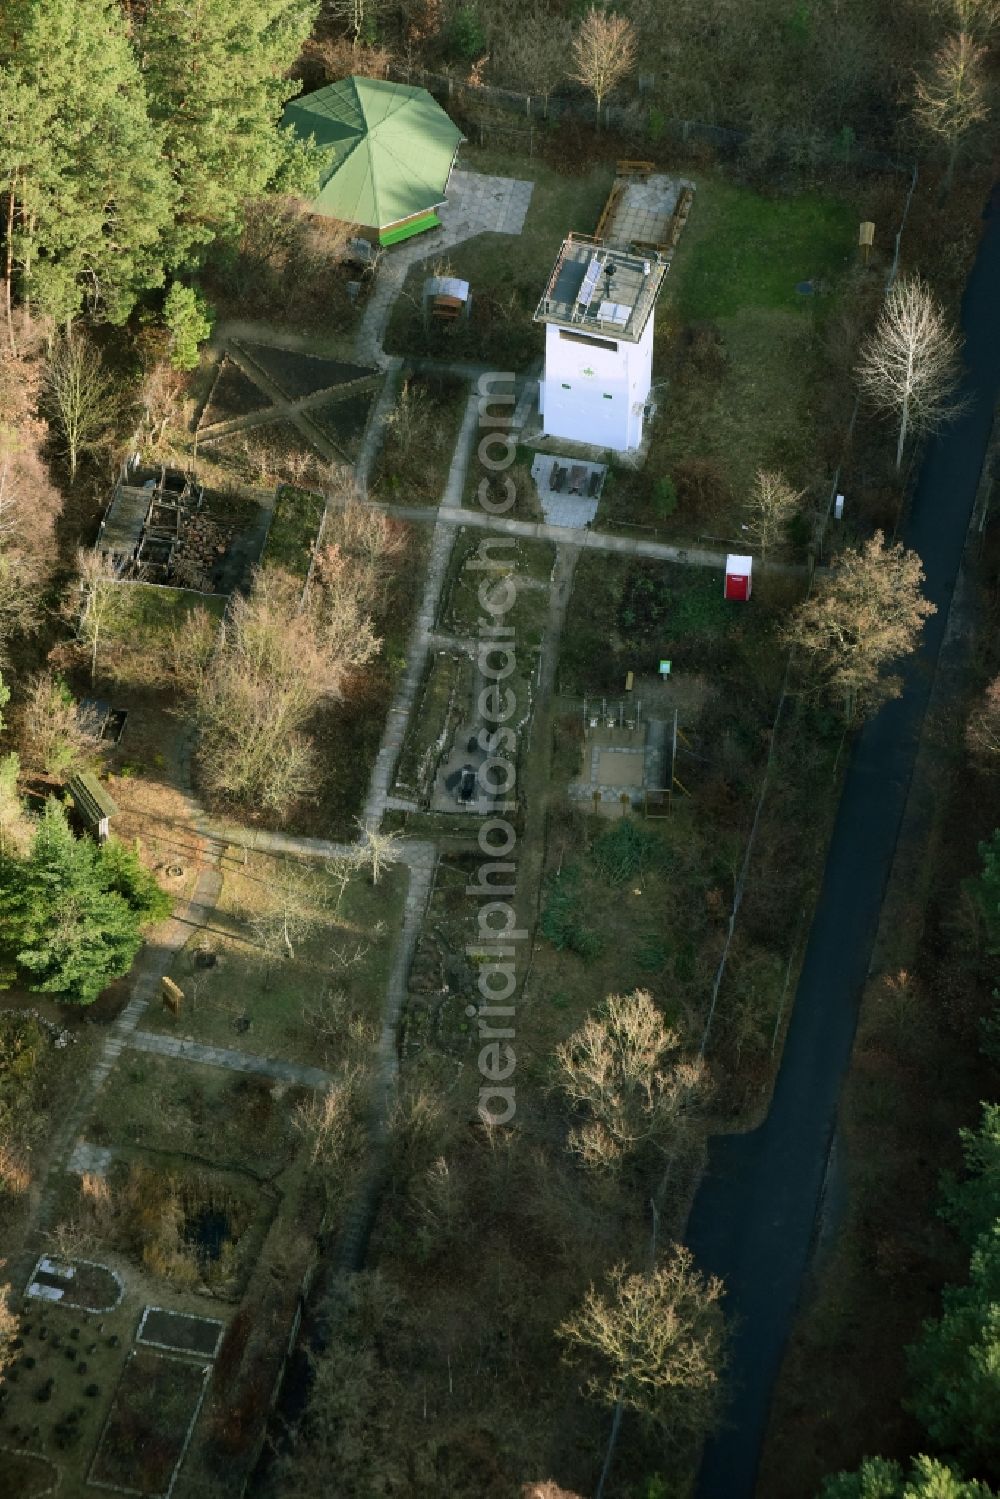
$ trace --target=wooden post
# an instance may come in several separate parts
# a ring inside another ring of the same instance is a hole
[[[175,982],[168,977],[163,977],[161,981],[161,992],[163,1007],[176,1017],[179,1015],[184,997],[183,992]]]

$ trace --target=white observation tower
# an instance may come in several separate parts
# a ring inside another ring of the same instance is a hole
[[[546,325],[545,369],[540,392],[543,431],[548,435],[622,452],[640,447],[646,404],[651,386],[654,309],[670,260],[655,250],[643,253],[614,248],[594,238],[572,234],[564,241],[534,319]]]

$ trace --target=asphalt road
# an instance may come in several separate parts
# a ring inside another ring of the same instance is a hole
[[[928,697],[971,514],[1000,383],[1000,185],[986,209],[983,239],[963,299],[967,411],[928,445],[904,540],[921,555],[927,576],[926,591],[939,610],[925,626],[921,651],[907,664],[903,697],[885,707],[858,737],[852,752],[771,1108],[766,1122],[750,1135],[719,1137],[711,1143],[708,1170],[694,1203],[687,1239],[703,1269],[721,1275],[727,1286],[726,1308],[731,1329],[731,1397],[721,1430],[706,1448],[697,1489],[699,1499],[752,1499],[773,1389],[810,1253],[827,1156],[854,1037],[860,993],[865,980]]]

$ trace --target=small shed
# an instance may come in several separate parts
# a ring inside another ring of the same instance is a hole
[[[728,554],[726,564],[724,595],[728,600],[746,601],[750,599],[752,588],[752,557],[733,554]]]
[[[74,775],[69,782],[67,789],[81,818],[89,832],[93,833],[102,842],[108,837],[110,818],[117,814],[119,809],[111,796],[101,785],[96,776],[89,772],[81,772]]]

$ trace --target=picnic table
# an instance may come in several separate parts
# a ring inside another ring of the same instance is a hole
[[[569,475],[569,493],[578,495],[582,493],[583,487],[587,474],[587,469],[585,465],[581,464],[576,464],[571,467]]]

